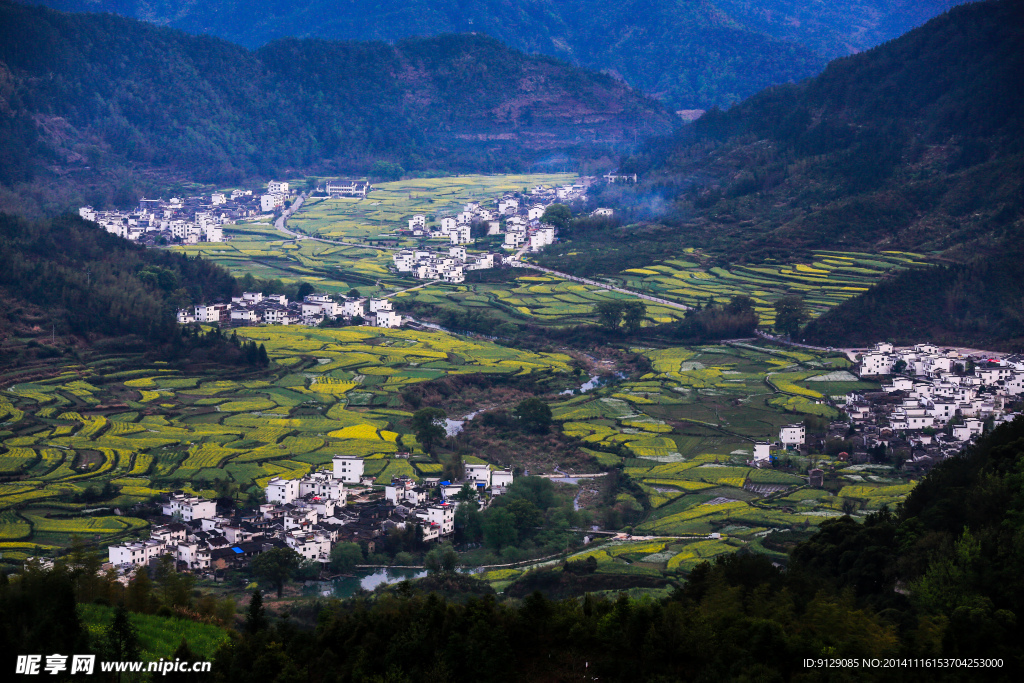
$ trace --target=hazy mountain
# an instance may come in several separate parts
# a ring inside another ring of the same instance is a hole
[[[798,85],[771,88],[724,112],[711,112],[670,140],[654,144],[625,165],[646,177],[640,194],[658,193],[671,199],[663,240],[678,244],[679,236],[719,251],[730,260],[791,259],[812,249],[904,250],[938,254],[961,265],[928,274],[909,273],[823,316],[809,327],[807,337],[832,344],[859,343],[881,338],[933,338],[940,341],[1011,346],[1024,337],[1021,239],[1024,235],[1024,103],[1015,94],[1024,79],[1024,1],[1002,0],[961,6],[900,38],[872,50],[832,62],[820,76]]]
[[[65,187],[82,188],[81,178],[106,174],[106,187],[139,183],[141,172],[196,180],[228,181],[254,175],[268,176],[292,170],[362,170],[378,159],[394,160],[409,169],[513,169],[572,150],[577,157],[605,153],[620,144],[671,131],[674,117],[659,104],[614,79],[548,57],[523,55],[486,36],[459,35],[404,40],[396,44],[288,39],[252,51],[216,38],[190,34],[108,14],[73,15],[1,0],[0,17],[0,184],[34,183],[29,189],[0,194],[0,206],[25,209],[25,196],[41,192],[36,202],[60,210],[79,198],[51,196]]]
[[[213,0],[201,3],[160,0],[40,0],[51,7],[73,11],[107,11],[195,33],[215,35],[254,49],[279,38],[296,36],[346,40],[397,40],[408,37],[470,32],[488,34],[519,50],[556,56],[592,68],[611,71],[637,87],[662,98],[673,109],[690,109],[730,104],[769,85],[802,79],[819,71],[826,60],[812,48],[790,38],[779,39],[730,16],[713,0],[625,0],[615,3],[592,0],[387,0],[370,4],[347,0],[307,0],[299,3],[282,0]],[[835,43],[851,43],[847,36],[836,36]],[[931,0],[923,4],[930,7],[944,4]],[[836,29],[832,24],[818,32]]]

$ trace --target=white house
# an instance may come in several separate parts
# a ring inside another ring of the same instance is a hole
[[[408,225],[410,229],[423,229],[426,224],[426,216],[424,215],[418,214],[409,219]]]
[[[275,477],[268,482],[266,489],[266,493],[267,503],[288,504],[292,502],[300,496],[300,484],[299,480],[291,479],[283,479],[279,477]]]
[[[897,358],[889,354],[873,353],[868,353],[863,355],[861,359],[860,376],[885,375],[891,374]]]
[[[272,212],[278,208],[283,207],[285,200],[285,194],[263,194],[260,199],[261,212],[266,213]]]
[[[325,561],[329,558],[331,545],[329,537],[321,532],[290,531],[284,538],[286,545],[307,560],[314,561]]]
[[[363,460],[355,456],[347,456],[339,455],[332,458],[333,470],[333,475],[335,479],[339,479],[345,483],[359,483],[364,471],[364,464]]]
[[[427,518],[430,524],[439,528],[440,535],[445,536],[454,533],[454,519],[456,506],[448,503],[442,503],[427,507]]]
[[[129,565],[140,566],[146,565],[153,559],[165,553],[167,547],[163,541],[155,540],[142,541],[125,543],[120,545],[113,545],[108,547],[108,559],[115,566]]]
[[[496,470],[491,472],[491,483],[492,491],[499,490],[503,490],[512,484],[514,478],[512,470],[508,469],[503,469],[501,470]]]
[[[805,427],[801,422],[783,426],[780,430],[780,435],[779,439],[783,446],[801,446],[805,441]]]
[[[366,298],[346,298],[342,305],[342,314],[346,317],[365,316]]]
[[[207,519],[216,516],[216,505],[214,501],[178,493],[170,494],[169,501],[163,504],[163,515],[174,516],[180,514],[182,521],[188,522],[197,519]]]
[[[477,484],[483,484],[484,487],[491,487],[491,471],[489,465],[485,464],[465,464],[465,476],[467,480]]]
[[[268,194],[287,194],[289,191],[289,183],[280,181],[269,181],[267,189]]]
[[[770,459],[770,445],[766,442],[756,442],[754,448],[754,463],[767,463]]]

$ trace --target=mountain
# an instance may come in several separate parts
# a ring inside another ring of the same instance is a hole
[[[1018,287],[1020,243],[1024,230],[1024,103],[1013,94],[1024,79],[1024,4],[1019,0],[997,0],[960,6],[897,39],[866,52],[832,61],[821,75],[798,84],[772,87],[725,111],[712,110],[671,137],[654,141],[621,165],[624,172],[641,174],[637,187],[613,185],[593,198],[597,205],[616,203],[625,223],[620,236],[643,235],[636,251],[665,257],[694,245],[716,253],[722,261],[758,262],[809,257],[814,249],[914,251],[951,265],[951,270],[924,275],[914,270],[862,299],[850,301],[811,325],[807,338],[836,345],[881,338],[935,338],[951,343],[1014,346],[1024,335],[1018,313],[1024,293]],[[603,245],[619,241],[615,232],[574,236],[575,266],[593,273]],[[916,291],[917,297],[893,296],[899,292]]]
[[[175,316],[176,307],[233,295],[236,281],[223,268],[210,262],[163,250],[154,250],[110,234],[95,224],[71,215],[35,222],[0,213],[0,360],[3,364],[22,363],[33,356],[59,355],[70,342],[108,337],[118,338],[119,342],[164,343],[179,337]],[[30,342],[27,352],[22,346],[26,338],[45,338],[46,345]]]
[[[833,61],[820,76],[800,84],[771,88],[724,112],[713,110],[669,140],[659,141],[626,164],[626,170],[644,174],[647,189],[657,187],[675,203],[669,219],[679,230],[738,255],[791,255],[793,251],[827,247],[943,251],[950,257],[963,258],[1006,234],[1020,234],[1021,189],[1024,185],[1024,103],[1012,94],[1024,78],[1024,12],[1020,0],[1003,0],[961,6],[898,39],[865,53]]]
[[[0,0],[0,185],[0,209],[56,211],[81,201],[101,204],[113,191],[129,197],[157,174],[163,184],[173,179],[227,182],[294,171],[365,171],[377,158],[398,162],[408,169],[515,169],[545,158],[600,156],[642,136],[669,133],[676,119],[659,104],[609,76],[587,71],[548,57],[524,55],[480,34],[407,39],[396,44],[287,39],[251,51],[210,36],[195,36],[108,14],[69,14]]]
[[[841,2],[778,0],[752,2],[745,0],[627,0],[611,3],[600,0],[414,0],[380,0],[370,5],[352,0],[212,0],[203,3],[160,0],[38,0],[54,8],[71,11],[106,11],[184,30],[191,33],[215,35],[254,49],[282,37],[313,37],[346,40],[395,40],[457,32],[481,32],[526,52],[547,54],[617,74],[631,85],[655,95],[674,109],[699,109],[729,105],[768,86],[798,80],[819,72],[827,58],[862,50],[899,35],[963,0],[848,0]]]

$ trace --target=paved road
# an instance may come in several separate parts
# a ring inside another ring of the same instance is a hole
[[[676,302],[640,293],[633,290],[617,287],[597,281],[572,275],[515,259],[511,264],[515,267],[532,269],[554,275],[564,279],[589,285],[651,301],[657,304],[681,310],[692,310],[689,306]]]

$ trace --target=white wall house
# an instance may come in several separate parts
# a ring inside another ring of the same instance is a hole
[[[342,481],[345,483],[353,483],[358,484],[363,475],[364,467],[363,459],[353,456],[343,456],[339,455],[334,457],[332,461],[334,478]]]
[[[162,514],[169,516],[174,516],[180,514],[182,521],[188,522],[198,519],[208,519],[216,516],[216,503],[212,500],[181,494],[171,494],[169,501],[163,504]]]
[[[805,441],[805,427],[801,422],[783,426],[780,430],[780,435],[779,439],[783,446],[801,446]]]
[[[127,565],[142,566],[148,564],[152,559],[164,554],[166,547],[164,541],[154,540],[149,540],[108,546],[108,560],[115,566]]]
[[[300,485],[299,480],[291,479],[283,479],[279,477],[275,477],[268,482],[266,489],[266,494],[267,502],[279,504],[289,504],[299,497],[300,493]]]

